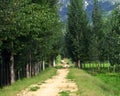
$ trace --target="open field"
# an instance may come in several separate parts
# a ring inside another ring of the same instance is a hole
[[[93,76],[98,78],[108,85],[109,85],[111,90],[113,91],[115,95],[113,96],[120,96],[120,73],[118,72],[110,72],[105,68],[100,70],[95,69],[94,71],[90,69],[85,70],[90,74],[93,75]]]
[[[113,96],[120,96],[120,74],[116,73],[99,73],[95,76],[107,84],[110,85],[111,91],[112,89],[115,95]]]

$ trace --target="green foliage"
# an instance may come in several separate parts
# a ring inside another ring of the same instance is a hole
[[[8,68],[10,63],[10,54],[13,53],[14,63],[14,70],[16,74],[16,79],[22,78],[26,76],[26,65],[28,64],[30,68],[30,66],[35,67],[35,63],[38,63],[44,60],[47,62],[56,58],[57,55],[61,53],[61,39],[63,38],[63,34],[61,30],[63,25],[62,24],[60,20],[60,18],[58,14],[58,6],[57,8],[58,1],[56,0],[34,0],[36,1],[30,0],[11,0],[13,1],[8,0],[4,0],[4,1],[0,3],[0,51],[1,56],[0,57],[0,61],[5,63],[7,66],[6,68],[2,68],[2,69],[6,69],[5,72],[10,72],[10,68]],[[4,74],[3,73],[1,69],[0,74]],[[6,73],[6,76],[11,77]],[[1,77],[0,77],[0,79],[2,78],[3,80],[6,79]],[[3,66],[4,64],[0,64],[0,66]],[[18,78],[18,73],[19,73],[20,77]],[[29,68],[29,73],[31,69]],[[1,58],[5,58],[4,60]],[[8,63],[7,65],[6,63],[7,61]],[[9,79],[8,82],[9,84]]]
[[[63,91],[59,93],[60,95],[61,96],[69,96],[69,92],[65,91]]]
[[[73,61],[78,62],[79,59],[82,63],[89,61],[96,62],[104,63],[103,62],[109,61],[111,65],[118,64],[120,64],[120,43],[119,45],[120,39],[120,32],[119,28],[120,24],[119,25],[120,19],[120,11],[119,6],[112,12],[112,16],[104,17],[102,10],[102,6],[99,5],[98,0],[94,0],[94,7],[92,13],[92,23],[88,26],[86,15],[82,5],[83,1],[76,0],[71,0],[70,3],[68,15],[68,21],[66,37],[66,44],[68,51],[69,54]]]
[[[31,91],[36,91],[40,88],[37,86],[33,86],[35,87],[31,87],[30,90]]]
[[[88,48],[85,46],[89,46],[85,43],[87,43],[87,33],[85,32],[88,32],[88,22],[86,14],[84,10],[83,1],[84,0],[70,0],[69,10],[68,15],[68,23],[67,28],[66,39],[66,43],[68,51],[68,52],[73,61],[78,62],[80,59],[83,63],[85,57],[84,56],[88,53],[84,50],[86,50],[85,47]]]
[[[112,65],[116,64],[120,64],[120,8],[119,7],[115,9],[112,14],[111,25],[111,30],[108,34],[109,37],[108,38],[109,42],[108,40],[109,50],[109,54],[108,52],[109,56],[109,60],[111,64]]]
[[[56,58],[56,64],[61,64],[61,59],[62,61],[60,53]]]
[[[104,42],[106,42],[105,39],[105,34],[103,28],[104,28],[104,24],[102,14],[101,8],[98,2],[98,0],[94,0],[94,7],[92,13],[92,31],[90,35],[90,41],[89,52],[89,56],[91,61],[97,61],[104,62],[105,58],[104,53],[105,55],[104,51],[105,49],[104,45],[105,46]]]
[[[56,7],[56,5],[58,1],[59,0],[33,0],[31,1],[35,3],[39,3],[45,5],[46,5],[46,4],[50,6],[48,7]]]
[[[104,62],[108,60],[111,64],[111,65],[118,64],[120,63],[119,56],[120,51],[119,48],[120,50],[119,46],[120,48],[119,40],[120,42],[119,37],[119,19],[120,21],[119,16],[120,18],[119,13],[119,7],[114,10],[112,14],[112,17],[108,17],[107,20],[104,16],[104,19],[102,15],[101,7],[98,2],[98,0],[94,0],[94,6],[92,14],[92,21],[93,23],[91,27],[92,30],[91,30],[89,46],[89,60],[95,62],[95,61],[98,62]]]
[[[111,89],[111,91],[112,89],[115,95],[113,96],[120,96],[120,90],[119,92],[120,88],[120,85],[119,87],[120,81],[119,83],[120,79],[120,75],[117,73],[107,73],[105,74],[99,73],[95,76],[97,77],[107,84],[110,85]]]
[[[119,80],[120,82],[120,74],[118,73],[112,72],[108,72],[108,68],[104,68],[104,71],[103,68],[100,72],[96,70],[95,69],[93,74],[92,70],[87,69],[86,71],[90,74],[100,79],[101,81],[102,79],[102,83],[103,82],[108,85],[109,85],[109,87],[113,92],[115,94],[110,96],[120,96],[120,91],[119,93],[120,88],[119,84],[120,84]]]
[[[65,61],[66,62],[70,65],[74,64],[73,63],[71,59],[67,58],[64,59]]]
[[[44,6],[37,4],[32,4],[28,6],[27,6],[19,11],[18,13],[21,13],[21,17],[19,14],[18,21],[20,21],[19,24],[21,28],[20,27],[21,32],[23,29],[23,33],[24,33],[24,31],[29,33],[26,33],[27,36],[25,36],[28,40],[28,44],[31,43],[33,44],[30,44],[31,48],[36,46],[38,50],[39,49],[42,49],[41,52],[43,56],[47,55],[51,53],[50,51],[50,49],[51,51],[54,46],[52,46],[58,42],[54,42],[58,36],[59,36],[57,31],[56,31],[58,28],[60,23],[58,21],[59,19],[57,15],[55,14],[57,13],[52,12],[52,9],[48,9],[50,8],[48,6]],[[26,29],[25,31],[24,29],[25,27]],[[52,27],[55,26],[54,28]],[[22,34],[24,35],[26,34],[24,34]],[[22,25],[24,26],[21,26]]]
[[[64,68],[60,65],[55,66],[56,69],[60,69]]]

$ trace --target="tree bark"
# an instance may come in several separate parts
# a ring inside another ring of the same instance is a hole
[[[36,76],[39,72],[39,67],[38,63],[35,63],[35,74]]]
[[[15,82],[15,78],[14,67],[14,57],[13,52],[11,52],[10,61],[10,68],[11,80],[11,84]]]
[[[9,69],[9,64],[7,64],[6,67],[6,85],[9,85],[10,84],[9,79],[9,74],[10,76],[9,72],[10,74]]]
[[[54,57],[53,62],[53,67],[55,67],[56,66],[55,59]]]
[[[78,60],[78,68],[81,68],[82,70],[82,65],[80,60]]]
[[[27,64],[26,67],[26,77],[29,78],[30,77],[29,68],[29,64]]]
[[[39,67],[39,71],[40,73],[42,68],[41,67],[42,65],[40,61]]]
[[[103,68],[105,68],[104,65],[106,63],[103,63]]]
[[[78,62],[75,62],[75,67],[78,67]]]
[[[52,67],[52,61],[53,60],[49,59],[49,67]]]
[[[34,76],[35,74],[34,70],[35,72],[35,64],[33,65],[31,65],[31,76]]]
[[[33,76],[32,75],[32,67],[30,66],[32,66],[31,62],[32,62],[31,58],[32,60],[31,51],[30,49],[29,58],[29,74],[30,72],[29,77]]]
[[[1,88],[3,84],[2,83],[3,75],[2,77],[3,72],[2,74],[3,71],[2,62],[0,62],[0,88]]]
[[[83,64],[83,68],[85,68],[85,64]]]
[[[45,63],[44,59],[42,63],[43,67],[42,65],[44,71],[45,69]]]
[[[80,64],[80,60],[78,60],[78,68],[81,68]]]
[[[17,70],[17,80],[20,80],[20,70]]]

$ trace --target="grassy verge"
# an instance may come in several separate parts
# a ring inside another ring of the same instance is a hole
[[[100,79],[107,84],[111,86],[111,91],[112,89],[115,95],[113,96],[120,96],[120,74],[116,73],[99,73],[95,76]]]
[[[16,96],[17,93],[22,90],[31,85],[31,84],[40,83],[44,82],[45,80],[51,77],[56,74],[56,69],[54,68],[49,68],[51,69],[46,69],[46,70],[42,72],[38,75],[32,78],[20,80],[11,85],[12,86],[7,86],[2,89],[0,89],[0,96]]]
[[[97,78],[93,76],[92,76],[84,71],[79,69],[73,68],[71,68],[69,73],[68,75],[68,79],[73,79],[71,80],[75,81],[78,86],[78,93],[77,91],[78,96],[115,96],[111,89],[110,90],[110,86],[107,85],[103,82]]]
[[[108,85],[109,85],[111,89],[114,93],[114,95],[112,96],[120,96],[120,73],[116,72],[117,73],[113,72],[107,72],[109,71],[105,68],[103,68],[99,70],[95,69],[94,71],[91,69],[87,69],[86,71],[90,74],[98,78]]]
[[[67,91],[63,91],[59,93],[60,95],[61,96],[69,96],[69,92]]]

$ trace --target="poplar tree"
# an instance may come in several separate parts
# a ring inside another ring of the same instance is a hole
[[[98,0],[94,0],[94,7],[92,13],[92,30],[90,38],[91,39],[90,42],[89,53],[90,51],[89,55],[92,61],[101,61],[101,60],[103,56],[103,51],[102,53],[103,48],[102,50],[103,46],[102,48],[103,45],[102,45],[104,41],[103,38],[104,40],[103,26],[102,13],[101,8],[98,2]]]
[[[42,69],[42,67],[45,68],[46,66],[45,64],[47,63],[49,66],[49,60],[53,61],[53,60],[60,51],[59,48],[60,50],[61,44],[60,46],[62,36],[62,32],[61,30],[62,24],[61,24],[57,9],[57,0],[41,0],[42,1],[40,4],[40,0],[35,0],[36,1],[30,0],[3,0],[2,2],[0,1],[0,52],[0,87],[13,83],[17,80],[23,78],[34,76],[38,74]],[[42,65],[41,61],[45,60],[47,62]]]
[[[118,64],[120,64],[120,6],[118,6],[118,7],[114,9],[112,13],[111,26],[111,30],[108,35],[108,36],[109,43],[108,41],[109,48],[108,46],[109,50],[109,54],[108,52],[109,56],[109,61],[111,65]]]
[[[68,17],[67,31],[66,36],[66,41],[68,52],[73,61],[76,62],[76,67],[82,68],[82,63],[84,60],[85,55],[87,55],[85,49],[86,51],[86,42],[88,42],[84,40],[86,39],[87,41],[86,37],[88,36],[86,36],[88,29],[88,22],[85,10],[84,9],[84,4],[83,0],[70,0],[70,4],[68,10],[69,8]]]

